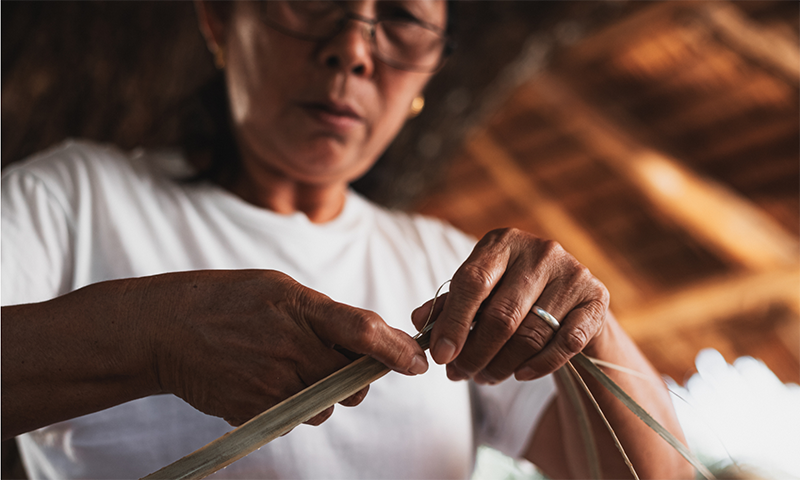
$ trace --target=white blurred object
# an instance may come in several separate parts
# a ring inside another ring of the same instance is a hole
[[[475,468],[471,480],[546,480],[542,473],[532,464],[524,460],[516,460],[506,456],[502,453],[487,446],[481,446],[478,448]]]
[[[762,477],[779,479],[800,478],[800,387],[796,384],[783,384],[764,363],[751,357],[741,357],[729,365],[717,350],[707,349],[700,352],[696,359],[697,373],[690,378],[683,388],[671,380],[667,380],[671,390],[681,397],[672,399],[690,447],[703,462],[714,470],[719,471],[735,462],[750,470],[754,467]]]

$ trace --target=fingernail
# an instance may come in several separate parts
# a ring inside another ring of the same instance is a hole
[[[449,365],[447,369],[447,375],[450,380],[457,381],[464,380],[468,378],[466,374],[457,368],[451,365]]]
[[[516,371],[515,376],[516,380],[524,381],[531,380],[535,378],[537,374],[531,367],[526,366]]]
[[[427,360],[421,355],[415,355],[412,364],[409,369],[410,372],[416,375],[422,374],[426,372],[428,368]]]
[[[489,384],[489,385],[497,383],[496,379],[483,371],[480,371],[474,378],[475,382],[479,384]]]
[[[453,359],[455,352],[456,348],[453,342],[446,338],[441,338],[436,344],[432,352],[432,355],[436,361],[440,364],[444,364],[449,363]]]

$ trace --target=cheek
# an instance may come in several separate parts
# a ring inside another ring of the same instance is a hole
[[[236,23],[236,35],[229,39],[229,44],[227,49],[228,57],[227,62],[228,66],[225,70],[229,93],[232,118],[236,124],[243,124],[251,114],[250,109],[254,102],[254,95],[257,91],[252,87],[262,82],[262,73],[259,69],[257,37],[257,33],[251,21],[241,20]]]
[[[372,133],[383,145],[381,150],[387,147],[408,119],[412,101],[423,88],[431,76],[393,70],[384,75],[377,78],[378,89],[381,94],[381,114],[374,124],[374,129]]]
[[[283,102],[297,86],[297,79],[303,76],[298,70],[299,59],[305,56],[305,52],[296,51],[291,44],[281,44],[265,32],[262,24],[253,18],[247,17],[237,22],[235,33],[229,46],[229,58],[226,70],[233,122],[238,125],[275,123]]]

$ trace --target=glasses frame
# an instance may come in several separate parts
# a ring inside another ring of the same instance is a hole
[[[306,34],[292,30],[266,16],[265,9],[270,0],[262,2],[260,18],[265,24],[276,31],[300,40],[312,42],[328,41],[343,32],[352,19],[369,25],[369,38],[371,42],[373,56],[384,64],[399,70],[423,73],[434,73],[440,70],[455,48],[455,44],[445,30],[433,24],[419,20],[411,22],[437,34],[441,38],[442,50],[439,60],[434,67],[418,67],[407,65],[383,57],[377,49],[376,31],[379,23],[386,22],[401,22],[406,20],[373,18],[366,17],[349,10],[344,6],[332,1],[331,3],[340,9],[343,14],[333,31],[325,35]]]

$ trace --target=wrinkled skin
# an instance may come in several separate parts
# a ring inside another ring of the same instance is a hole
[[[444,302],[438,302],[436,316],[437,320],[432,333],[432,356],[439,363],[448,363],[448,376],[455,381],[474,377],[479,383],[496,383],[514,374],[518,380],[530,380],[553,372],[565,364],[571,357],[587,348],[602,330],[609,304],[609,294],[603,284],[557,243],[514,229],[501,229],[490,232],[481,239],[470,256],[454,275]],[[551,313],[560,321],[561,327],[557,334],[542,320],[530,311],[534,304]],[[422,327],[431,307],[429,302],[412,314],[416,326]]]
[[[328,297],[303,286],[280,272],[256,270],[224,271],[215,270],[172,273],[93,284],[46,302],[3,307],[2,337],[3,367],[3,438],[8,438],[26,431],[148,395],[171,392],[206,414],[222,417],[234,426],[242,423],[350,362],[340,350],[373,356],[397,372],[411,375],[426,372],[427,366],[423,351],[409,335],[387,326],[376,313],[336,303]],[[367,393],[366,388],[340,403],[349,406],[357,405]],[[317,425],[333,412],[333,406],[305,423]]]
[[[368,354],[401,372],[409,374],[423,373],[427,365],[422,350],[407,334],[387,326],[376,313],[334,302],[328,297],[301,285],[282,273],[271,271],[246,270],[202,272],[153,277],[146,287],[149,291],[173,293],[156,293],[165,302],[179,297],[174,319],[163,318],[154,341],[158,359],[158,381],[163,391],[175,394],[205,413],[221,417],[233,425],[238,425],[349,363],[349,359],[333,348],[338,346],[359,354]],[[366,388],[341,403],[348,406],[357,405],[367,394]],[[333,406],[305,423],[317,425],[334,411]]]

